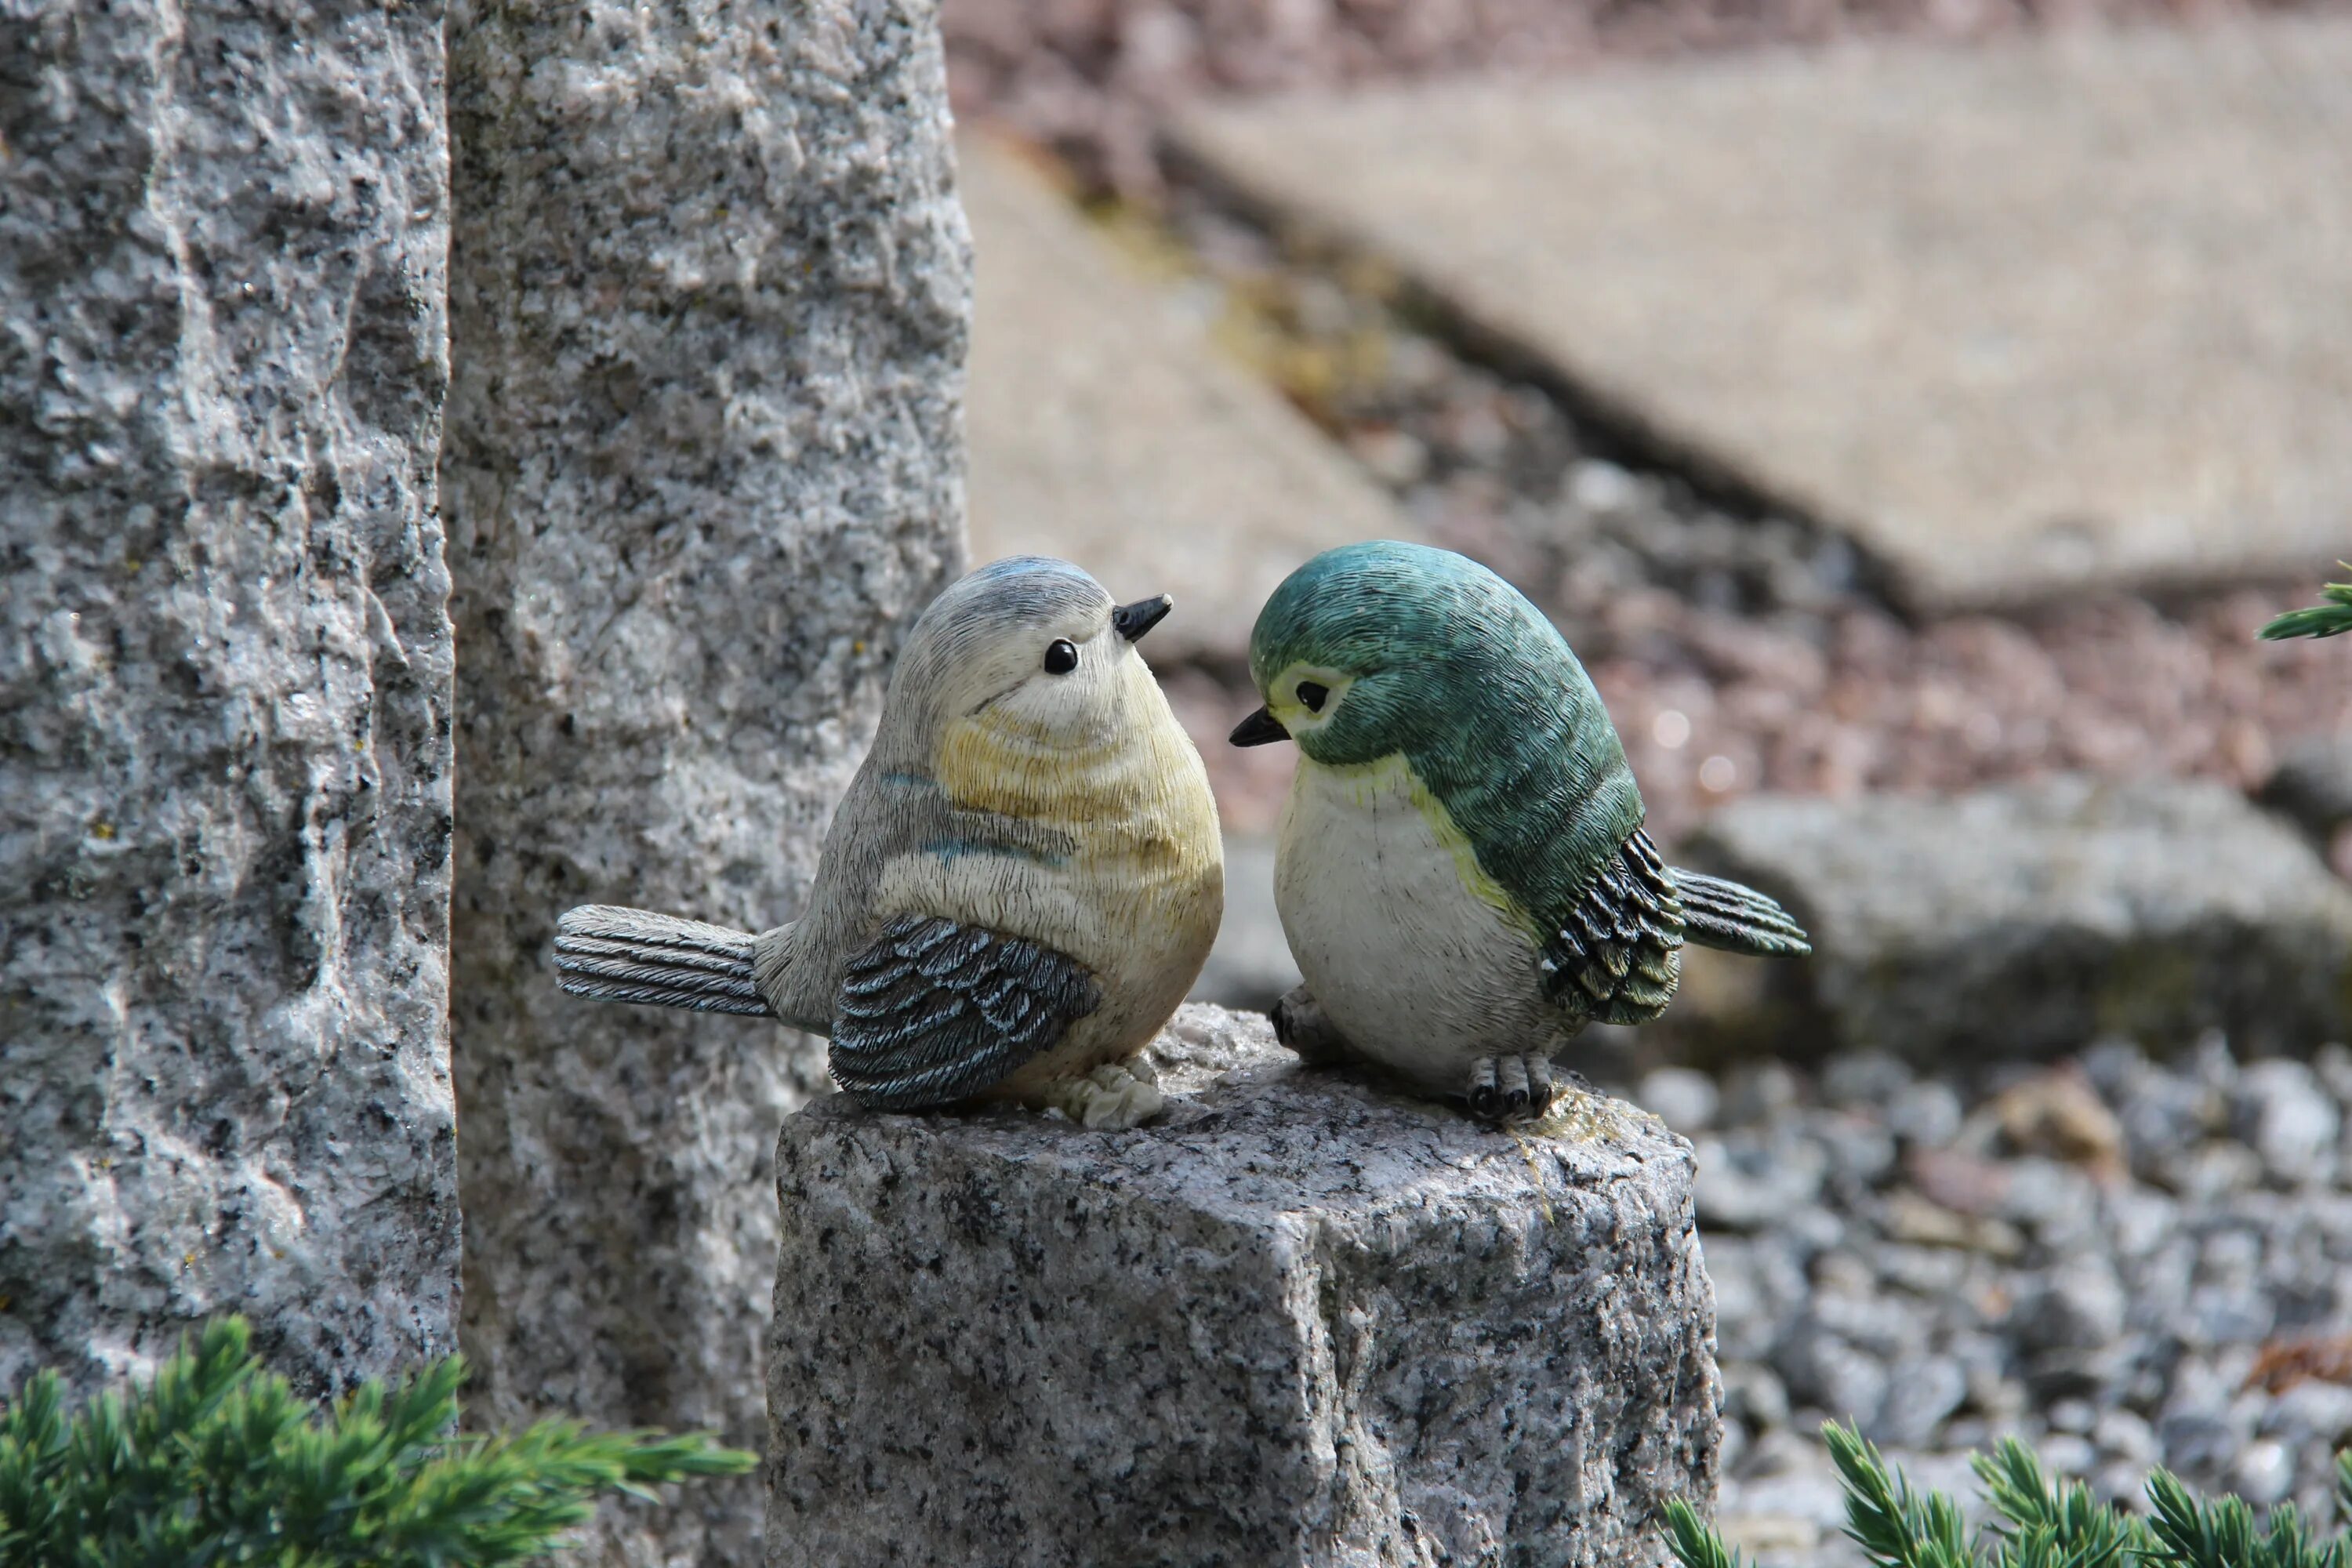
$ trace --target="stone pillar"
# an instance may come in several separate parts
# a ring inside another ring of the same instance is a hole
[[[452,1348],[459,1230],[445,1023],[452,647],[435,479],[447,363],[444,302],[447,201],[439,5],[325,2],[291,10],[206,0],[62,0],[0,16],[0,1396],[48,1363],[81,1390],[149,1364],[203,1317],[245,1312],[266,1358],[313,1394]]]
[[[687,0],[654,8],[610,0],[460,0],[449,26],[457,225],[451,274],[456,359],[446,483],[462,660],[453,1013],[467,1224],[464,1348],[479,1367],[473,1417],[494,1426],[561,1412],[604,1424],[709,1428],[757,1447],[762,1428],[761,1354],[776,1229],[769,1160],[779,1120],[824,1079],[814,1044],[756,1021],[592,1005],[557,992],[546,954],[555,916],[584,900],[629,902],[756,930],[796,914],[831,811],[871,734],[892,652],[913,615],[961,565],[960,393],[969,312],[969,247],[954,195],[937,21],[925,0]],[[587,1561],[743,1563],[757,1560],[758,1486],[751,1480],[685,1489],[676,1508],[609,1510]]]
[[[783,1224],[770,1344],[769,1563],[778,1568],[898,1563],[1055,1565],[1109,1560],[1286,1565],[1496,1563],[1626,1567],[1666,1563],[1654,1514],[1672,1495],[1712,1500],[1719,1430],[1713,1300],[1694,1231],[1690,1145],[1630,1105],[1581,1097],[1549,1126],[1515,1135],[1297,1065],[1259,1018],[1194,1006],[1154,1047],[1173,1106],[1166,1120],[1132,1132],[1097,1132],[1018,1110],[968,1117],[875,1115],[832,1098],[786,1121],[777,1152]]]

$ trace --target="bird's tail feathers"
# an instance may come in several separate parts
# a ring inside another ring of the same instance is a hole
[[[1754,956],[1800,956],[1811,952],[1807,934],[1776,900],[1739,883],[1678,868],[1671,872],[1683,909],[1685,941],[1698,945]]]
[[[560,917],[553,946],[560,984],[566,993],[596,999],[751,1016],[771,1014],[753,980],[755,936],[708,923],[631,908],[592,905],[573,908]]]

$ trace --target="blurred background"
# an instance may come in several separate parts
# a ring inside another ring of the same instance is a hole
[[[1693,966],[1683,1016],[1740,1025],[1714,1042],[1593,1038],[1587,1059],[1696,1138],[1733,1418],[1726,1513],[1766,1562],[1834,1562],[1835,1500],[1807,1423],[1842,1414],[1947,1479],[1961,1448],[2013,1429],[2120,1497],[2159,1460],[2262,1500],[2326,1494],[2326,1454],[2352,1431],[2352,1194],[2339,1145],[2352,1069],[2342,1046],[2352,847],[2352,646],[2254,639],[2352,553],[2352,6],[1868,0],[946,0],[945,21],[980,287],[969,402],[973,558],[1038,549],[1079,559],[1120,596],[1171,592],[1179,608],[1147,649],[1210,765],[1230,837],[1229,923],[1199,995],[1262,1006],[1293,981],[1267,884],[1290,748],[1234,751],[1223,736],[1255,703],[1243,662],[1255,605],[1307,553],[1353,538],[1410,537],[1464,551],[1500,571],[1555,619],[1591,671],[1627,744],[1659,840],[1725,861],[1793,903],[1823,941],[1808,979],[1777,1002],[1738,966]]]
[[[1207,757],[1241,855],[1272,830],[1290,768],[1287,750],[1234,751],[1222,736],[1254,704],[1241,664],[1255,605],[1307,553],[1356,537],[1412,537],[1466,552],[1500,571],[1555,617],[1592,673],[1623,734],[1662,842],[1745,794],[1958,788],[2072,769],[2114,777],[2202,775],[2257,789],[2296,740],[2343,727],[2352,693],[2337,647],[2254,643],[2256,626],[2309,596],[2352,535],[2352,10],[2112,4],[1326,0],[950,0],[944,11],[981,293],[970,392],[973,558],[1036,548],[1084,561],[1118,594],[1173,593],[1180,607],[1150,652]],[[1253,975],[1231,948],[1207,984],[1221,999],[1261,1000],[1281,963]]]

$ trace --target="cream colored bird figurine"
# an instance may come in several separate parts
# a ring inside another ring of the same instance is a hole
[[[874,1108],[913,1111],[982,1098],[1058,1107],[1089,1126],[1134,1125],[1161,1106],[1149,1067],[1135,1058],[1191,989],[1218,929],[1223,899],[1221,837],[1204,767],[1135,645],[1171,607],[1165,596],[1118,606],[1089,575],[1065,562],[1027,556],[991,563],[954,584],[919,617],[893,675],[875,744],[834,817],[803,918],[757,936],[640,910],[588,905],[562,915],[554,949],[562,988],[583,997],[772,1016],[830,1038],[831,1072],[844,1090]]]
[[[1550,1060],[1588,1021],[1634,1024],[1658,1016],[1675,992],[1685,942],[1765,956],[1808,952],[1805,935],[1774,900],[1738,884],[1665,866],[1643,829],[1644,809],[1616,731],[1583,669],[1553,626],[1509,584],[1464,556],[1423,546],[1382,542],[1343,547],[1317,556],[1282,583],[1256,619],[1250,651],[1252,675],[1266,703],[1232,733],[1237,746],[1295,740],[1302,754],[1281,827],[1276,873],[1277,911],[1305,982],[1278,1003],[1273,1019],[1283,1041],[1310,1058],[1364,1058],[1491,1121],[1540,1115],[1551,1098]]]

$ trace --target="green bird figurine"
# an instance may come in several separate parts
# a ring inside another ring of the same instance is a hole
[[[1282,1042],[1310,1060],[1366,1059],[1491,1121],[1541,1116],[1551,1100],[1550,1060],[1588,1021],[1633,1025],[1658,1017],[1675,994],[1684,942],[1771,957],[1808,953],[1807,936],[1775,900],[1739,884],[1665,865],[1643,828],[1644,807],[1618,735],[1590,679],[1559,632],[1521,594],[1466,557],[1426,546],[1387,542],[1344,546],[1316,556],[1281,584],[1255,622],[1250,670],[1265,704],[1232,731],[1240,747],[1294,740],[1301,756],[1280,829],[1276,874],[1277,912],[1305,983],[1277,1003],[1272,1017]]]

